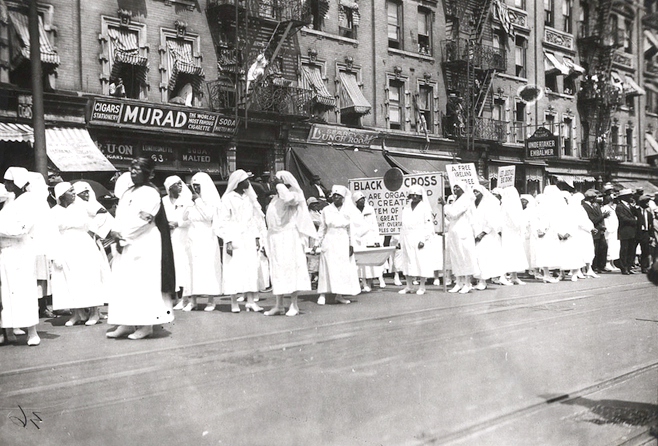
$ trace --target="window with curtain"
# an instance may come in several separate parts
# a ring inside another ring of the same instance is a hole
[[[403,49],[402,38],[401,13],[401,8],[399,3],[391,0],[387,0],[388,33],[388,48]]]
[[[563,127],[563,150],[565,156],[574,156],[573,150],[574,146],[573,141],[573,122],[571,118],[564,118]]]
[[[573,7],[573,0],[563,0],[562,6],[563,18],[563,31],[567,33],[572,33],[573,31],[572,21]]]
[[[625,21],[624,38],[624,51],[630,55],[633,51],[633,41],[632,43],[633,35],[633,23],[630,19]]]
[[[432,55],[432,12],[425,8],[419,6],[417,19],[418,21],[418,34],[417,38],[418,42],[418,52],[421,54]]]
[[[419,89],[417,101],[417,105],[419,113],[424,119],[426,128],[428,133],[433,133],[433,100],[434,94],[433,87],[428,85],[421,85]]]
[[[526,105],[521,101],[517,101],[515,105],[514,114],[514,132],[515,142],[519,143],[523,143],[525,140],[525,123]]]
[[[390,79],[388,89],[388,108],[389,128],[392,129],[402,130],[404,122],[403,116],[404,102],[404,83],[398,80]]]

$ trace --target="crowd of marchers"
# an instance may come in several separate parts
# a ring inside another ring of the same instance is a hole
[[[108,338],[143,339],[153,335],[153,327],[174,321],[174,311],[215,310],[219,296],[230,296],[230,312],[252,311],[270,315],[299,316],[298,294],[317,290],[317,304],[335,303],[350,304],[352,296],[371,291],[376,279],[381,287],[386,287],[385,273],[392,274],[400,293],[426,294],[426,284],[441,285],[441,275],[452,293],[486,289],[491,281],[503,286],[522,285],[521,273],[549,283],[568,278],[573,281],[616,270],[626,274],[647,270],[657,253],[653,221],[657,206],[652,197],[630,190],[618,191],[611,187],[573,194],[548,185],[540,196],[520,195],[514,187],[490,190],[480,185],[455,184],[447,200],[439,199],[445,210],[444,234],[436,233],[426,191],[419,185],[409,188],[401,217],[401,233],[393,238],[381,236],[375,211],[362,194],[337,185],[325,190],[317,178],[304,189],[290,172],[280,171],[262,183],[240,168],[231,174],[222,196],[208,173],[195,173],[187,185],[176,175],[164,181],[165,196],[153,183],[154,165],[150,159],[138,158],[116,180],[113,191],[119,202],[110,208],[100,203],[87,181],[63,182],[48,186],[41,175],[16,166],[6,170],[0,215],[0,343],[13,342],[27,330],[27,345],[40,345],[37,329],[40,314],[67,315],[66,326],[97,324],[105,314],[99,310],[107,305]],[[398,247],[382,266],[359,265],[355,253],[386,245]],[[260,292],[272,290],[276,303],[267,310],[259,305]],[[291,296],[287,309],[283,298]]]

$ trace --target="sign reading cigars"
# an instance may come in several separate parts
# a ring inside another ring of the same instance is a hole
[[[343,145],[369,147],[373,141],[377,138],[378,134],[377,132],[359,129],[341,127],[322,124],[313,124],[308,136],[307,142],[312,143],[334,144]]]
[[[232,137],[236,129],[236,122],[235,118],[208,111],[183,109],[166,105],[155,105],[108,99],[94,99],[90,117],[90,123],[128,126],[154,128],[170,131],[185,132],[193,132],[207,134],[214,134],[228,138]]]
[[[532,136],[526,139],[526,158],[534,159],[549,158],[555,158],[559,157],[559,136],[555,135],[548,129],[544,127],[539,127]]]

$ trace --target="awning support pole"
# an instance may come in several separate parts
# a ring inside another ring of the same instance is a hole
[[[33,99],[32,109],[33,119],[35,170],[43,175],[46,182],[48,177],[47,164],[47,158],[45,134],[42,67],[40,53],[39,24],[39,18],[37,6],[37,0],[30,0],[29,11],[30,56],[31,61],[32,93]]]

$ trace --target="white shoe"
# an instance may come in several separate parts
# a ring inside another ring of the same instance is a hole
[[[600,276],[592,271],[585,274],[585,277],[592,278],[599,278]]]
[[[518,279],[513,280],[513,283],[517,285],[526,285],[526,283],[522,281],[523,280],[516,278]]]
[[[417,295],[424,295],[426,292],[426,290],[424,289],[418,289],[416,292]]]
[[[399,278],[395,278],[397,279],[394,279],[394,285],[397,286],[401,286],[403,285]]]
[[[501,277],[499,283],[502,285],[507,286],[511,286],[514,284],[505,277]]]
[[[459,292],[463,285],[457,284],[452,289],[448,290],[448,292],[453,293]]]
[[[407,294],[412,292],[412,290],[408,288],[405,287],[404,289],[398,291],[398,294]]]
[[[326,301],[326,300],[324,295],[320,295],[317,301],[317,304],[320,305],[325,305]]]
[[[365,285],[363,289],[363,292],[370,292],[372,291],[370,287],[367,285]]]
[[[26,333],[25,331],[20,328],[13,328],[13,334],[17,336],[25,335]]]
[[[213,302],[212,304],[207,304],[205,308],[204,307],[204,311],[209,312],[211,312],[215,310],[216,306]]]
[[[27,345],[30,346],[38,346],[40,343],[40,338],[38,335],[34,335],[36,336],[29,337],[27,341]]]
[[[287,316],[295,316],[299,315],[299,309],[291,307],[285,314]]]
[[[460,294],[464,294],[469,293],[472,289],[473,288],[471,284],[466,284],[459,292]]]
[[[478,282],[473,288],[473,289],[481,291],[486,289],[487,287],[487,286],[486,282]]]
[[[351,302],[350,300],[343,298],[345,297],[340,296],[336,296],[335,300],[337,303],[346,304],[350,304]]]
[[[195,307],[196,305],[191,302],[187,302],[189,303],[183,308],[183,311],[188,312],[192,311]]]
[[[572,282],[576,282],[578,280],[579,276],[577,275],[572,275],[571,280]]]
[[[379,287],[382,288],[386,288],[386,284],[385,280],[379,280]]]
[[[242,295],[237,298],[237,302],[244,302],[245,298],[244,299],[244,295]]]
[[[182,310],[184,307],[185,306],[183,300],[180,300],[173,308],[173,310]]]
[[[585,279],[586,277],[583,273],[579,271],[577,274],[577,277],[580,279]]]
[[[439,286],[441,285],[440,280],[441,279],[436,278],[438,279],[434,279],[433,284],[435,286]]]

